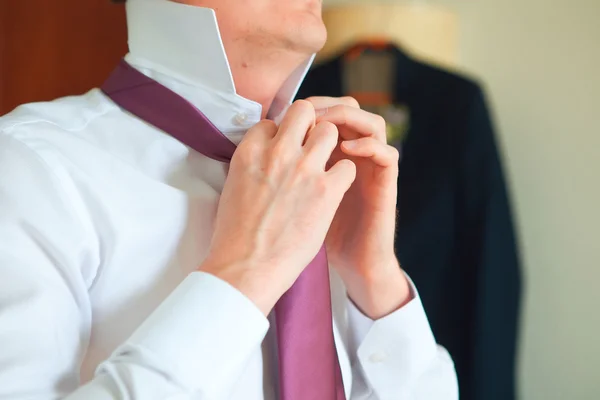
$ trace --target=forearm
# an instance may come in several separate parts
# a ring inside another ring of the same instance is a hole
[[[226,398],[244,370],[261,372],[259,361],[255,366],[249,365],[255,357],[268,329],[268,321],[248,299],[225,282],[204,273],[196,272],[187,277],[175,290],[112,355],[98,366],[94,378],[80,388],[78,354],[85,354],[85,348],[78,347],[85,341],[84,317],[77,319],[70,293],[60,285],[39,285],[29,277],[21,282],[31,286],[12,287],[12,302],[0,301],[0,333],[9,345],[0,355],[0,364],[12,365],[16,368],[0,369],[0,398],[29,399],[34,392],[40,399],[52,398],[70,400],[114,400],[128,398],[143,400],[173,398],[194,392],[201,393],[207,398]],[[50,311],[53,318],[41,318]],[[80,340],[72,340],[80,334]],[[31,315],[23,315],[24,310]]]

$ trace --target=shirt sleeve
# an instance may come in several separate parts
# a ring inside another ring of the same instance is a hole
[[[62,172],[51,166],[27,145],[0,132],[0,344],[0,399],[23,400],[66,399],[70,400],[163,399],[189,398],[191,394],[204,398],[226,398],[227,394],[262,341],[269,326],[268,321],[253,303],[233,287],[209,274],[198,272],[190,274],[127,341],[117,348],[113,355],[98,367],[94,379],[82,386],[79,377],[79,369],[90,339],[91,323],[91,308],[88,290],[99,262],[96,239],[85,226],[72,198],[66,195],[68,183],[61,180]]]
[[[458,400],[458,386],[454,366],[451,358],[444,348],[437,345],[415,286],[409,279],[414,297],[406,306],[375,322],[363,314],[349,298],[347,302],[348,316],[350,328],[350,346],[353,362],[353,387],[351,400]]]

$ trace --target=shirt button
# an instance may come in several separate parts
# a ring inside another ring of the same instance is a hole
[[[242,126],[246,124],[248,120],[249,116],[245,113],[238,113],[234,118],[234,123],[239,126]]]
[[[374,352],[376,353],[372,353],[369,357],[369,361],[372,363],[382,363],[386,358],[386,354],[383,352]]]

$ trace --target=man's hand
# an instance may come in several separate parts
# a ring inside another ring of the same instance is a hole
[[[307,99],[317,109],[317,123],[330,122],[337,126],[340,134],[339,143],[330,160],[330,166],[344,159],[352,160],[358,169],[356,179],[342,201],[327,235],[326,244],[330,261],[344,281],[350,297],[360,309],[372,319],[378,319],[396,310],[408,302],[411,298],[410,287],[400,267],[394,251],[399,153],[395,148],[387,144],[385,120],[380,116],[361,110],[357,101],[350,97],[340,98],[315,97]]]
[[[330,122],[315,123],[315,109],[309,101],[298,101],[292,105],[279,127],[270,121],[263,121],[250,129],[234,154],[220,201],[215,224],[215,229],[208,256],[200,269],[227,281],[251,299],[266,315],[316,255],[323,244],[328,230],[343,197],[356,177],[356,167],[352,161],[343,159],[326,169],[327,164],[338,143],[338,129]]]

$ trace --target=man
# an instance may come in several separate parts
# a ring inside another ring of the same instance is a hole
[[[284,399],[418,399],[457,399],[454,369],[446,352],[436,346],[417,294],[401,270],[393,251],[398,155],[386,142],[383,119],[361,110],[352,99],[315,98],[290,104],[313,56],[326,40],[318,1],[245,0],[131,0],[127,3],[130,55],[105,86],[78,97],[22,106],[0,121],[0,399]],[[191,104],[200,137],[209,131],[238,145],[230,164],[178,138],[173,127],[188,118],[174,115]],[[324,330],[316,323],[296,323],[304,308],[310,309],[304,322],[326,310],[331,345],[321,346]],[[318,250],[325,241],[331,272],[312,280],[325,252]],[[316,288],[328,279],[327,298],[311,304],[322,293]],[[132,95],[139,89],[150,88],[157,97]],[[294,304],[299,284],[310,292]],[[153,107],[154,101],[163,101],[151,112],[138,105]],[[283,302],[295,305],[286,311]]]

